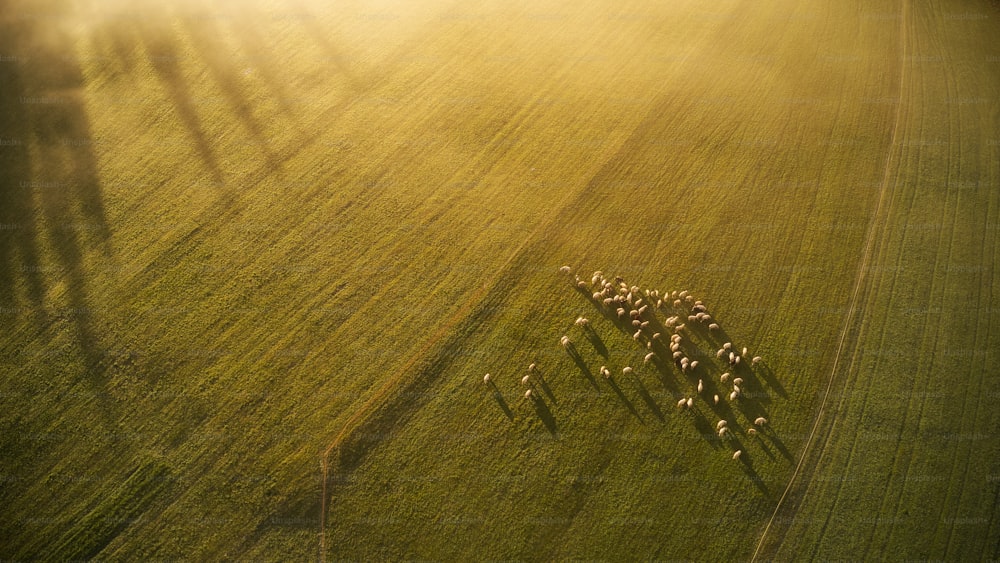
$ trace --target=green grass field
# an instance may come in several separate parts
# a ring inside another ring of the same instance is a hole
[[[0,0],[0,375],[0,560],[626,560],[995,559],[1000,556],[1000,446],[995,418],[1000,280],[992,270],[1000,249],[1000,8],[995,1],[941,2],[587,2],[175,1],[145,5],[79,0]],[[588,283],[595,269],[645,289],[688,290],[706,305],[725,336],[690,327],[686,347],[702,364],[691,377],[670,364],[643,364],[644,349],[558,270],[566,263]],[[755,369],[743,364],[744,397],[730,401],[714,351],[726,339],[765,359]],[[542,370],[530,402],[520,381],[532,361]],[[735,440],[715,436],[718,419],[728,419]],[[762,414],[771,422],[755,437],[745,431]],[[576,362],[559,343],[564,334],[575,342]],[[677,399],[695,396],[694,409],[677,409]],[[573,324],[580,314],[591,320],[591,332]]]

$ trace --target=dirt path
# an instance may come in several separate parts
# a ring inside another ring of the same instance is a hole
[[[908,42],[907,37],[908,0],[901,0],[900,33],[900,68],[898,96],[892,134],[879,191],[879,196],[866,239],[846,314],[832,365],[819,409],[815,417],[798,462],[755,548],[751,561],[757,561],[774,522],[793,488],[798,482],[800,476],[809,477],[808,473],[803,472],[804,465],[828,406],[829,400],[842,355],[847,345],[848,335],[858,312],[861,295],[876,241],[882,232],[880,222],[886,198],[891,183],[893,165],[897,159],[896,147],[899,139],[906,75]],[[789,520],[793,517],[798,507],[794,505]]]

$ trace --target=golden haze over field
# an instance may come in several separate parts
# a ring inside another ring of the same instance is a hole
[[[995,417],[1000,281],[994,272],[1000,220],[1000,8],[995,1],[553,2],[166,1],[153,3],[0,0],[0,501],[0,559],[211,560],[929,559],[984,560],[1000,553],[1000,444]]]

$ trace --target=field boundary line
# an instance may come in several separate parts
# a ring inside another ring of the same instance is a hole
[[[847,311],[823,397],[798,462],[763,531],[751,558],[751,562],[757,561],[768,534],[779,512],[801,473],[811,447],[826,410],[841,357],[857,311],[861,290],[866,278],[865,274],[871,258],[876,234],[879,230],[879,220],[890,181],[891,170],[895,155],[901,120],[906,69],[908,0],[901,0],[900,35],[900,47],[901,57],[897,104],[888,153],[886,159],[876,207],[872,217]]]

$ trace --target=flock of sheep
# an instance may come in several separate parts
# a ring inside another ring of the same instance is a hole
[[[702,301],[696,299],[687,291],[660,292],[627,285],[619,276],[610,281],[601,271],[594,272],[589,283],[573,273],[569,266],[562,266],[559,272],[572,277],[575,288],[589,296],[593,303],[606,317],[632,336],[633,340],[645,351],[644,364],[664,365],[672,362],[692,385],[691,391],[677,400],[677,409],[693,410],[696,397],[712,405],[719,405],[721,400],[717,393],[708,398],[704,381],[709,374],[696,358],[698,349],[690,337],[691,332],[703,328],[716,339],[721,330]],[[719,385],[728,390],[729,401],[740,401],[743,396],[744,379],[733,374],[747,367],[743,359],[749,356],[747,348],[736,349],[730,342],[724,342],[716,353],[716,358],[729,369],[718,376]],[[533,378],[538,375],[537,365],[533,363],[528,366],[528,374],[522,378],[525,399],[531,401],[537,400],[532,388]],[[722,440],[732,437],[728,421],[722,418],[716,425],[717,434]],[[757,417],[745,432],[752,437],[769,422],[763,417]],[[561,346],[572,353],[573,341],[565,335],[560,338]],[[576,318],[575,325],[588,330],[591,322],[583,316]],[[603,364],[598,372],[606,379],[610,379],[613,373]],[[630,365],[622,368],[622,375],[628,377],[636,372]],[[738,460],[743,454],[743,450],[734,446],[733,459]],[[754,355],[749,362],[750,366],[757,366],[762,358]],[[483,379],[485,385],[491,384],[491,374],[486,374]],[[666,316],[662,324],[656,315],[657,310]]]

